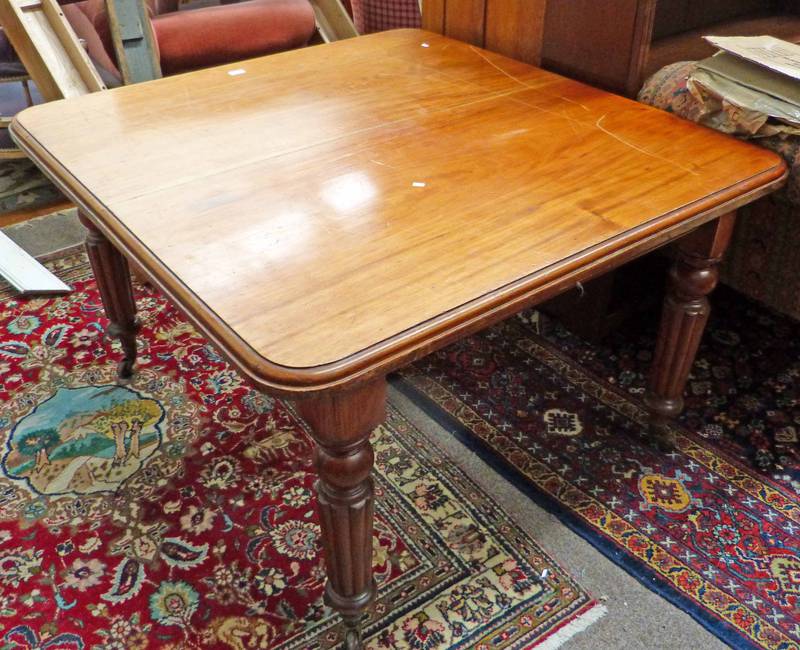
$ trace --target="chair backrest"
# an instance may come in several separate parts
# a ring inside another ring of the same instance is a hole
[[[399,28],[420,28],[420,7],[419,0],[351,0],[350,5],[355,26],[360,34],[366,34]]]
[[[536,65],[540,62],[546,0],[424,0],[422,8],[423,28],[436,32]]]

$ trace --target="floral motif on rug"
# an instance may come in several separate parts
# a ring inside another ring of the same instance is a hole
[[[714,320],[690,382],[686,416],[678,427],[678,447],[671,453],[657,452],[645,438],[646,413],[640,401],[653,338],[652,333],[622,335],[604,346],[591,346],[536,312],[528,312],[430,356],[404,371],[398,387],[535,499],[650,588],[669,599],[735,648],[800,649],[800,504],[796,482],[785,467],[768,476],[755,469],[753,450],[747,446],[754,428],[793,431],[800,421],[797,398],[800,358],[795,354],[781,358],[776,351],[797,345],[798,324],[793,341],[747,341],[749,348],[733,332],[755,326],[749,321]],[[779,325],[773,316],[761,310],[762,330]],[[793,461],[791,442],[777,456],[789,464]],[[733,315],[760,309],[751,303]],[[785,390],[776,394],[771,391],[780,384]]]
[[[76,288],[70,295],[49,299],[20,299],[0,290],[0,608],[0,648],[77,650],[196,649],[295,649],[339,647],[340,620],[322,601],[324,579],[308,430],[287,404],[251,390],[172,306],[151,289],[136,287],[141,320],[138,370],[131,383],[119,384],[114,377],[119,350],[103,342],[104,317],[82,253],[54,260],[50,266]],[[439,450],[392,407],[387,422],[375,433],[377,510],[373,552],[380,595],[364,627],[370,648],[527,648],[584,628],[604,611],[557,564]]]

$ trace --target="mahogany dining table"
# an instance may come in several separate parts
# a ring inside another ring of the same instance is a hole
[[[112,334],[123,342],[120,378],[133,373],[138,325],[127,260],[175,303],[255,388],[293,400],[314,432],[319,512],[327,570],[326,601],[344,617],[346,647],[362,647],[360,620],[377,593],[372,574],[373,457],[369,433],[385,419],[386,374],[422,356],[670,242],[677,241],[646,400],[653,440],[665,448],[674,442],[669,422],[681,412],[683,391],[709,312],[707,296],[717,282],[717,268],[732,234],[736,209],[780,187],[787,168],[777,155],[637,103],[478,48],[428,32],[412,29],[379,33],[32,107],[19,114],[10,128],[17,143],[77,206],[88,230],[87,247]]]

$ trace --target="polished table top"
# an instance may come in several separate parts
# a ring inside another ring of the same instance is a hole
[[[698,225],[692,218],[712,218],[714,206],[735,207],[737,198],[777,184],[786,171],[778,156],[645,106],[447,38],[417,30],[402,30],[319,46],[34,107],[19,114],[12,128],[16,138],[87,211],[114,243],[144,269],[256,384],[281,392],[318,389],[389,369],[420,354],[455,330],[477,324],[506,305],[642,241]]]

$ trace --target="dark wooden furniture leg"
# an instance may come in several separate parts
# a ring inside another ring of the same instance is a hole
[[[87,228],[86,248],[92,267],[94,276],[100,292],[105,312],[110,322],[106,334],[119,340],[123,349],[123,359],[118,366],[118,377],[123,380],[129,379],[132,375],[137,352],[136,347],[136,337],[139,327],[136,317],[136,308],[127,260],[116,249],[85,214],[79,213],[80,222]]]
[[[684,390],[710,311],[708,296],[717,284],[719,273],[718,266],[730,241],[736,214],[732,212],[702,226],[679,241],[677,258],[670,271],[667,291],[645,402],[650,414],[649,429],[654,441],[663,449],[673,449],[676,443],[675,434],[670,425],[682,412]]]
[[[319,477],[317,484],[319,511],[328,576],[325,594],[326,602],[343,616],[346,630],[345,646],[349,650],[362,649],[361,619],[374,600],[376,589],[372,571],[373,485],[371,474],[374,457],[369,439],[371,431],[385,420],[386,380],[381,379],[343,392],[324,393],[298,401],[298,410],[311,427],[316,444],[314,460]]]

